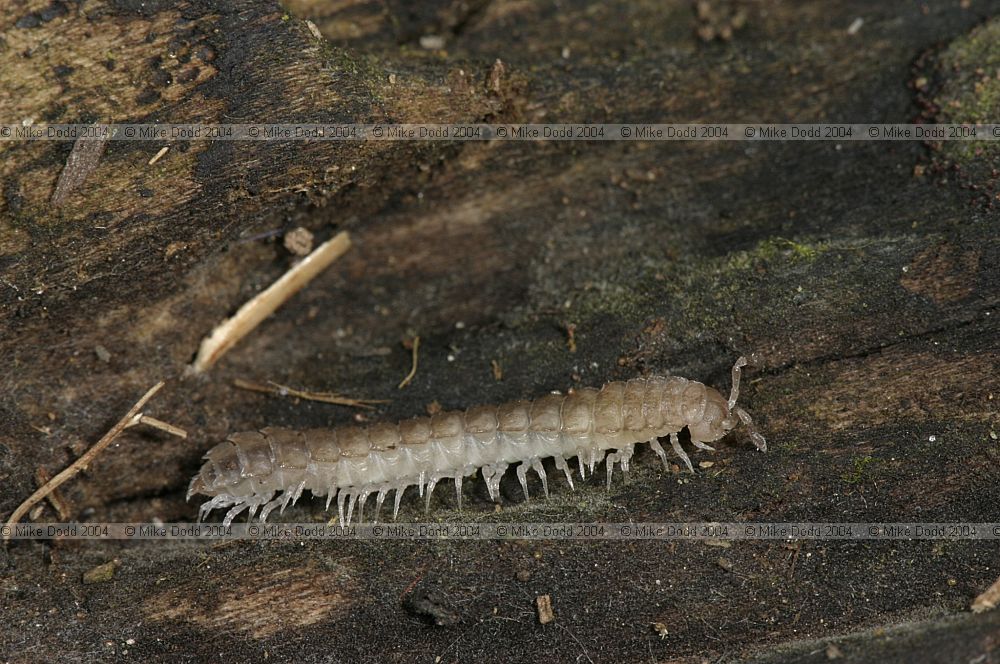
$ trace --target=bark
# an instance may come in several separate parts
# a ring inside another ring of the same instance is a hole
[[[753,454],[743,433],[733,434],[696,478],[665,473],[647,450],[634,459],[631,482],[604,491],[601,476],[574,492],[553,479],[554,499],[524,505],[505,489],[503,511],[522,521],[990,521],[996,518],[999,246],[994,191],[996,151],[913,142],[667,143],[177,142],[151,167],[160,143],[110,141],[84,183],[51,204],[72,144],[0,142],[0,513],[9,514],[34,488],[38,468],[55,475],[94,442],[158,379],[169,381],[147,412],[190,431],[189,440],[133,428],[60,493],[73,518],[100,521],[192,520],[197,510],[183,496],[205,450],[233,431],[271,425],[310,427],[350,422],[355,410],[235,389],[237,378],[390,401],[365,417],[390,420],[667,371],[728,389],[728,369],[739,354],[756,352],[762,363],[741,397],[771,444],[768,454]],[[794,6],[748,3],[568,2],[552,5],[507,2],[343,3],[114,2],[54,3],[24,0],[0,14],[0,117],[51,122],[476,122],[687,122],[962,121],[962,112],[996,112],[989,17],[1000,3],[798,3]],[[699,543],[431,542],[408,543],[134,544],[17,542],[2,555],[2,652],[15,661],[132,655],[152,659],[407,661],[427,655],[447,661],[696,661],[724,657],[887,662],[996,658],[997,613],[968,614],[968,603],[997,577],[996,548],[979,541],[736,543],[726,550]],[[291,265],[279,234],[300,225],[322,240],[346,228],[356,243],[350,252],[199,379],[183,375],[204,334]],[[467,481],[464,512],[444,489],[431,518],[457,522],[492,517],[484,485]],[[320,500],[305,501],[282,519],[326,521]],[[419,370],[402,390],[412,357],[401,341],[421,336]],[[109,581],[84,585],[83,573],[115,559]],[[534,598],[550,595],[555,622],[538,625]],[[404,499],[404,520],[422,520],[420,499]],[[427,35],[444,38],[444,51],[420,47]]]

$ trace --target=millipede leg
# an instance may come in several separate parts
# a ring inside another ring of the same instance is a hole
[[[393,520],[395,521],[398,515],[400,507],[401,499],[406,487],[404,486],[396,486],[395,489],[394,499]]]
[[[388,489],[387,487],[383,486],[379,491],[377,495],[375,513],[374,522],[377,523],[380,515],[380,511],[387,493]]]
[[[494,486],[494,477],[498,475],[496,468],[491,464],[486,464],[481,469],[482,476],[486,484],[489,496],[492,502],[496,502],[497,496]]]
[[[229,510],[223,520],[223,526],[228,528],[232,523],[233,519],[241,512],[249,506],[245,503],[235,505]]]
[[[530,499],[527,483],[527,462],[523,462],[516,468],[516,474],[523,490],[525,501],[529,501]]]
[[[282,503],[280,509],[280,513],[282,514],[289,503],[292,499],[294,495],[294,491],[286,489],[282,497]]]
[[[618,457],[618,453],[609,453],[606,458],[606,480],[607,490],[610,490],[611,486],[614,465]]]
[[[694,473],[692,462],[688,456],[681,447],[678,435],[674,432],[669,435],[672,447],[675,452],[684,462],[691,473]]]
[[[352,492],[349,496],[348,502],[347,517],[345,525],[350,523],[352,519],[352,516],[358,496],[357,493]]]
[[[260,518],[261,523],[265,522],[269,514],[276,508],[282,504],[283,496],[279,495],[279,496],[271,500],[264,505],[261,511]]]
[[[438,481],[438,477],[432,477],[427,484],[425,499],[425,514],[429,512],[430,503],[432,494],[435,487]]]
[[[649,441],[650,447],[659,457],[663,465],[665,470],[669,470],[669,462],[665,451],[662,446],[656,438]]]
[[[629,475],[630,461],[634,453],[634,444],[624,445],[618,452],[619,462],[621,466],[623,477],[623,482],[627,484],[629,481]]]
[[[304,490],[306,482],[303,480],[296,486],[295,493],[293,497],[293,506],[301,496]]]
[[[537,473],[541,480],[543,487],[543,492],[547,500],[549,497],[549,493],[547,483],[547,476],[540,458],[534,458],[531,463],[533,470]]]
[[[345,516],[345,503],[348,492],[346,489],[341,489],[338,493],[337,498],[339,523],[342,525],[346,525]]]
[[[220,494],[202,504],[199,510],[198,522],[200,522],[214,509],[220,507],[224,507],[232,503],[231,497],[225,494]]]
[[[559,456],[555,456],[555,462],[556,468],[563,471],[565,475],[571,490],[575,490],[570,467],[565,457]]]
[[[358,523],[364,523],[363,515],[363,511],[365,503],[368,497],[372,493],[372,489],[366,489],[361,492],[359,497],[358,506]]]

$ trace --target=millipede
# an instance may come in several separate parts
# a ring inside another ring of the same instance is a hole
[[[200,507],[199,520],[214,509],[230,507],[222,522],[227,526],[244,510],[264,521],[273,510],[295,503],[307,488],[314,496],[327,498],[326,510],[336,497],[340,523],[351,523],[356,508],[360,522],[367,499],[376,493],[376,520],[388,492],[394,491],[394,519],[406,488],[416,486],[428,510],[433,489],[443,479],[452,478],[461,510],[463,478],[480,471],[492,501],[498,500],[500,479],[512,463],[526,499],[528,495],[527,473],[530,468],[538,475],[547,498],[548,484],[542,460],[551,457],[573,489],[573,473],[568,461],[576,457],[581,480],[602,461],[606,462],[607,485],[610,489],[615,463],[626,473],[637,444],[648,443],[667,468],[667,455],[659,440],[667,437],[673,450],[692,473],[692,462],[680,444],[679,434],[686,426],[697,449],[715,451],[708,443],[719,440],[742,421],[757,449],[766,451],[766,439],[757,431],[748,412],[737,406],[742,368],[749,362],[741,356],[732,367],[732,386],[728,400],[717,390],[699,382],[667,374],[606,383],[601,389],[583,388],[567,394],[548,394],[532,401],[520,400],[389,423],[308,430],[273,428],[235,433],[206,453],[204,465],[190,483],[188,498],[198,493],[211,497]]]

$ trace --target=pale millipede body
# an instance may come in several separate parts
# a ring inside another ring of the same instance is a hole
[[[609,488],[615,462],[627,473],[635,444],[647,442],[667,467],[667,456],[658,439],[668,437],[674,451],[693,473],[691,461],[680,445],[678,433],[687,426],[695,448],[713,450],[707,443],[720,439],[742,420],[758,450],[766,451],[766,439],[755,430],[749,413],[736,406],[742,368],[748,361],[741,356],[732,368],[732,387],[729,399],[702,383],[675,376],[654,376],[605,384],[602,389],[583,388],[566,395],[550,394],[534,400],[476,407],[391,423],[297,431],[283,427],[236,433],[207,452],[205,464],[191,482],[188,495],[203,494],[212,497],[200,507],[200,519],[216,508],[230,507],[223,521],[226,526],[246,508],[251,520],[259,509],[262,522],[272,510],[296,502],[306,488],[316,496],[327,496],[327,509],[336,496],[340,523],[350,523],[356,505],[360,521],[367,498],[376,493],[376,517],[389,491],[394,491],[394,519],[406,488],[415,484],[429,505],[431,493],[440,479],[453,478],[460,508],[462,480],[480,469],[492,500],[498,497],[501,476],[511,464],[519,463],[516,473],[527,499],[527,468],[539,474],[546,497],[549,493],[542,458],[551,457],[573,487],[569,458],[578,457],[580,478],[605,459]]]

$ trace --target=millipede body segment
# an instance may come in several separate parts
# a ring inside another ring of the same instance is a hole
[[[435,485],[444,478],[454,479],[460,508],[462,479],[480,470],[492,500],[498,497],[501,476],[511,464],[518,463],[516,473],[527,498],[527,469],[532,469],[540,476],[546,496],[549,492],[542,458],[551,457],[573,487],[570,459],[577,457],[581,479],[602,460],[606,461],[608,487],[616,462],[627,472],[636,443],[649,443],[666,467],[668,458],[658,439],[667,437],[674,451],[693,473],[691,461],[680,445],[678,433],[687,426],[694,447],[713,450],[708,444],[721,438],[742,420],[758,450],[766,450],[766,440],[754,429],[750,414],[737,406],[741,369],[748,362],[741,356],[732,369],[732,389],[729,399],[702,383],[675,376],[655,376],[605,384],[601,389],[583,388],[566,395],[550,394],[534,400],[476,407],[391,423],[298,431],[281,427],[234,434],[207,452],[205,464],[191,482],[188,495],[203,494],[212,497],[201,506],[200,518],[216,508],[230,507],[223,521],[227,526],[242,511],[249,508],[251,520],[259,509],[262,522],[272,510],[296,501],[307,488],[316,496],[327,496],[327,509],[335,497],[341,523],[350,523],[356,506],[361,520],[366,499],[376,493],[376,514],[390,491],[394,491],[394,518],[406,487],[416,485],[428,504]]]

